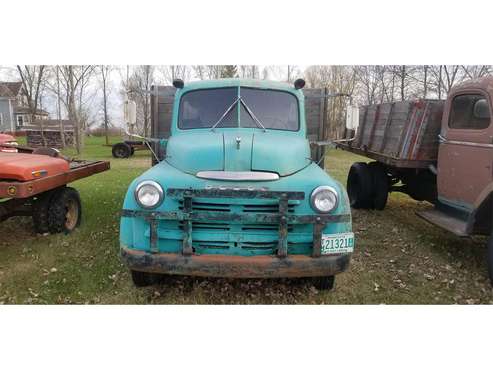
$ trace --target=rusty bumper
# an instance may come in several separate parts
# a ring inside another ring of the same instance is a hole
[[[196,255],[186,256],[181,254],[167,253],[152,253],[121,247],[122,260],[133,270],[174,275],[186,275],[210,277],[255,278],[302,277],[329,276],[342,272],[348,268],[351,254],[345,254],[330,256],[313,257],[302,255],[292,255],[283,258],[276,256],[251,256],[247,257],[241,256],[213,255]]]

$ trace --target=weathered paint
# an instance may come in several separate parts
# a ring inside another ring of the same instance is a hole
[[[351,218],[347,196],[343,187],[309,159],[310,150],[306,136],[303,93],[287,84],[253,80],[228,79],[216,81],[191,82],[176,93],[170,137],[166,144],[166,158],[133,181],[124,200],[120,231],[120,242],[124,256],[139,256],[125,259],[131,268],[164,273],[229,275],[227,271],[244,271],[240,273],[231,272],[231,276],[308,276],[332,274],[344,270],[337,261],[349,261],[350,256],[320,257],[318,244],[314,249],[313,242],[320,243],[321,235],[351,231]],[[242,86],[288,91],[299,100],[300,129],[295,132],[254,128],[225,128],[182,130],[177,127],[180,96],[191,90],[223,87]],[[134,191],[137,184],[145,180],[157,181],[165,191],[165,199],[155,210],[144,210],[135,202]],[[266,171],[278,173],[281,177],[275,180],[261,181],[241,181],[206,179],[195,176],[200,171],[221,171]],[[320,185],[332,186],[341,196],[337,208],[328,215],[317,214],[310,206],[309,197],[312,191]],[[265,259],[249,260],[253,257],[270,257]],[[296,268],[294,262],[301,263]]]
[[[44,177],[24,182],[0,180],[0,199],[5,198],[28,198],[40,193],[62,186],[82,178],[90,176],[97,173],[109,170],[110,166],[109,162],[105,161],[73,161],[71,167],[67,172],[51,176]]]
[[[491,116],[493,104],[493,77],[487,77],[466,82],[457,86],[450,92],[446,103],[442,122],[441,141],[439,149],[437,183],[439,196],[442,201],[462,207],[472,211],[481,198],[485,200],[484,190],[489,187],[493,181],[493,127],[491,123],[486,129],[455,129],[449,127],[450,112],[453,99],[458,95],[469,94],[479,94],[485,97],[489,104]]]
[[[493,76],[487,76],[479,79],[470,80],[457,85],[450,91],[445,102],[423,100],[392,103],[363,107],[364,111],[360,114],[361,122],[356,139],[352,142],[340,144],[339,147],[373,159],[384,164],[397,181],[415,179],[413,186],[430,189],[430,196],[422,198],[436,204],[435,210],[421,213],[421,217],[458,235],[464,235],[491,233],[492,217],[491,204],[493,192],[493,126],[491,122],[493,115]],[[488,103],[490,112],[490,125],[483,129],[462,129],[448,127],[454,98],[465,94],[482,95]],[[381,107],[389,106],[389,117],[397,104],[407,104],[414,109],[409,110],[405,126],[399,127],[399,141],[395,141],[397,150],[385,151],[391,135],[392,122],[379,119]],[[405,187],[391,187],[406,192],[412,196],[412,192]],[[440,134],[434,131],[439,122]],[[425,172],[431,176],[418,177]],[[377,124],[382,127],[375,130]],[[433,190],[436,184],[437,191]]]
[[[345,254],[315,258],[299,255],[280,258],[273,256],[258,256],[244,257],[240,256],[204,255],[183,256],[179,254],[161,253],[152,255],[141,251],[122,247],[121,254],[123,261],[134,270],[157,273],[165,273],[176,275],[192,275],[208,277],[253,278],[305,277],[330,276],[344,271],[348,268],[351,255]]]

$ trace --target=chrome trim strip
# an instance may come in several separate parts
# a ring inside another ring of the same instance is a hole
[[[195,175],[200,178],[215,180],[243,181],[267,181],[278,180],[279,176],[277,173],[267,172],[237,171],[200,171]]]
[[[478,143],[462,141],[449,140],[443,137],[444,136],[439,136],[440,142],[440,144],[449,144],[456,145],[471,146],[476,147],[493,148],[493,144],[482,143]]]

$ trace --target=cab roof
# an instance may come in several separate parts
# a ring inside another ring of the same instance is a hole
[[[300,90],[295,89],[293,84],[289,83],[276,81],[255,79],[227,78],[223,79],[205,80],[186,82],[183,89],[180,90],[184,92],[197,89],[205,89],[227,87],[236,87],[238,86],[251,87],[263,89],[273,89],[277,90],[288,91],[297,95],[302,94]]]
[[[467,80],[454,86],[449,94],[453,94],[459,90],[476,89],[480,89],[485,90],[489,93],[493,95],[493,76],[485,76],[480,78]]]

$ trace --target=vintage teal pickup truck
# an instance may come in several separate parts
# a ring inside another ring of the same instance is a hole
[[[310,158],[310,146],[306,133],[303,80],[297,80],[294,85],[269,81],[234,79],[224,79],[184,83],[178,79],[173,84],[177,88],[174,102],[170,138],[159,143],[167,149],[165,158],[132,182],[124,200],[120,229],[121,256],[130,269],[135,286],[151,285],[158,274],[246,278],[310,277],[319,289],[331,289],[334,284],[334,275],[347,269],[354,247],[349,201],[345,189]]]

